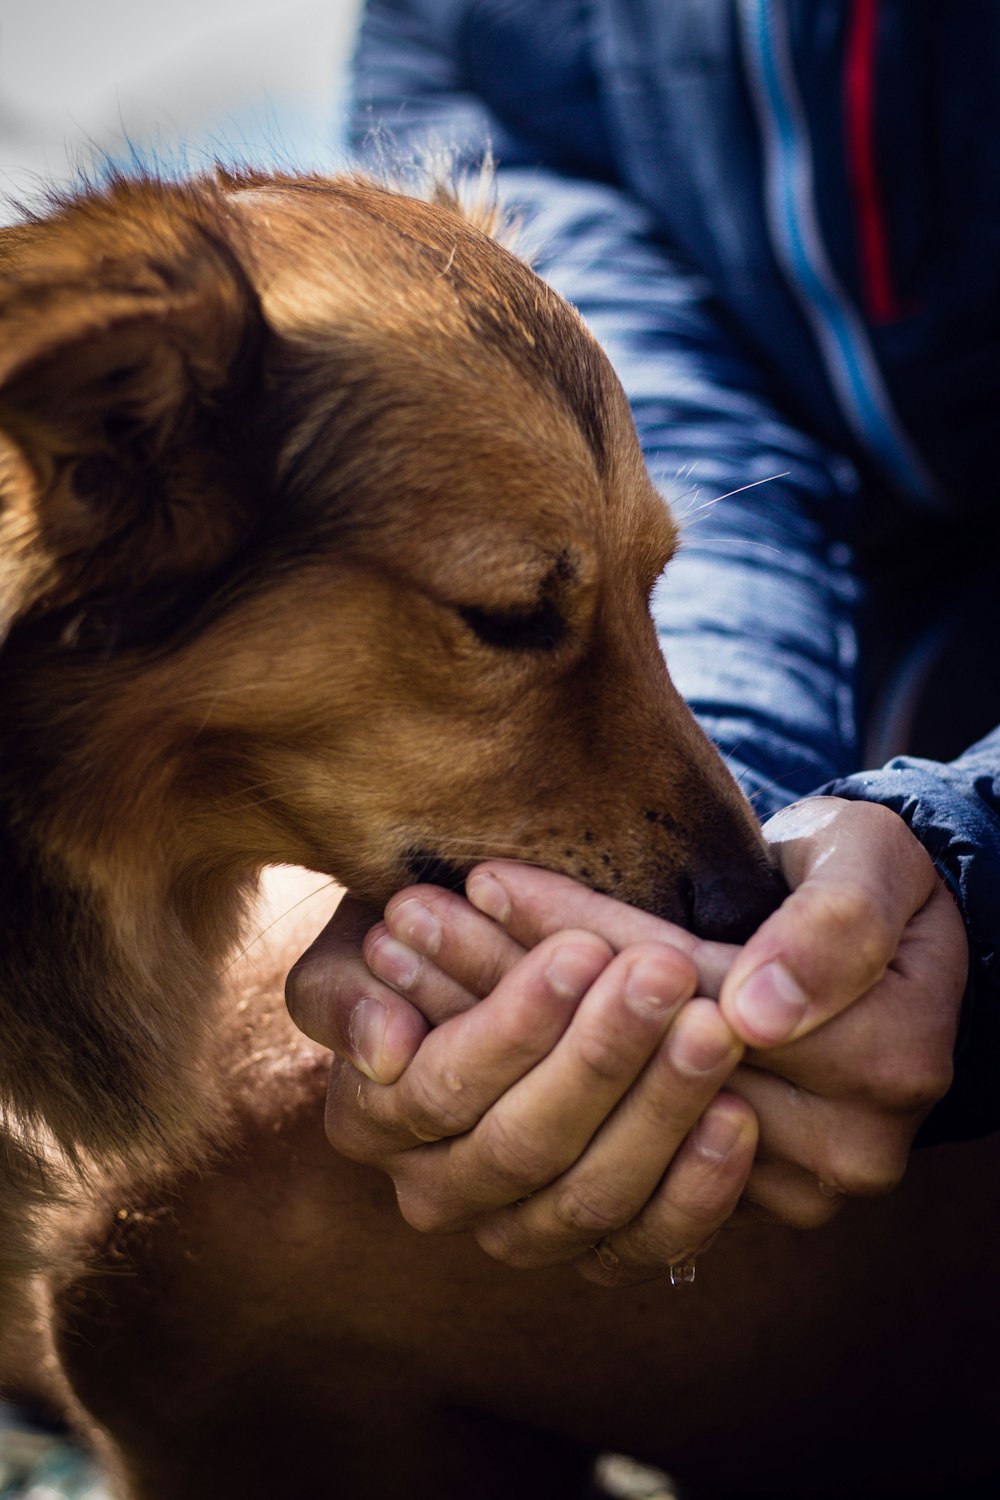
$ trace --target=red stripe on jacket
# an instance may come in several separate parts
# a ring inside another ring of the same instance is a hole
[[[879,0],[851,0],[844,73],[844,103],[848,178],[853,201],[862,282],[867,312],[874,323],[888,323],[902,315],[892,277],[884,208],[877,167],[875,143],[875,112]]]

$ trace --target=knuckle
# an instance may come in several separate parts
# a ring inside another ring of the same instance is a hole
[[[656,1243],[675,1260],[691,1253],[724,1222],[734,1206],[735,1194],[727,1188],[726,1192],[720,1192],[717,1184],[703,1181],[695,1186],[690,1182],[685,1185],[683,1195],[676,1192],[668,1202],[670,1213],[670,1224],[658,1226]]]
[[[331,995],[325,973],[315,960],[300,959],[289,972],[285,984],[285,999],[290,1016],[296,1026],[307,1035],[311,1035],[316,1026],[317,1019],[327,1007]]]
[[[904,1174],[908,1153],[901,1143],[887,1144],[876,1153],[834,1153],[823,1178],[849,1197],[871,1197],[884,1196],[896,1187]]]
[[[512,1233],[495,1220],[477,1227],[473,1236],[480,1248],[492,1259],[512,1269],[521,1270],[533,1269],[550,1262],[551,1257],[546,1258],[533,1251],[530,1239]]]
[[[326,1113],[325,1126],[326,1139],[337,1154],[349,1160],[360,1162],[366,1160],[369,1153],[365,1150],[365,1139],[354,1121],[344,1109],[336,1106],[329,1106]]]
[[[698,1242],[724,1219],[731,1208],[735,1193],[731,1183],[724,1178],[720,1180],[716,1163],[709,1163],[704,1177],[690,1184],[684,1198],[683,1207],[684,1219],[691,1233],[696,1233]]]
[[[406,1075],[406,1095],[400,1111],[402,1124],[421,1140],[434,1140],[464,1134],[472,1122],[467,1117],[467,1107],[458,1089],[448,1090],[437,1075],[426,1074],[415,1069]]]
[[[581,1184],[570,1181],[553,1193],[552,1210],[558,1229],[584,1241],[600,1237],[620,1226],[627,1214],[616,1197],[605,1193],[594,1183]]]
[[[426,1187],[404,1180],[396,1180],[397,1202],[401,1216],[409,1226],[420,1233],[432,1234],[443,1234],[451,1232],[458,1227],[455,1215],[442,1200],[429,1193]]]
[[[482,997],[487,996],[502,982],[517,962],[525,956],[525,951],[505,931],[488,935],[493,939],[488,945],[485,939],[478,939],[476,944],[474,981],[470,976],[469,987]]]
[[[592,1251],[574,1262],[576,1271],[583,1279],[606,1288],[626,1287],[650,1280],[666,1273],[666,1267],[653,1268],[626,1263],[615,1257],[602,1258],[597,1252]]]
[[[758,1164],[751,1175],[741,1202],[745,1202],[756,1218],[788,1228],[805,1230],[820,1228],[838,1214],[846,1201],[841,1184],[831,1168],[823,1169],[823,1186],[811,1169],[798,1168],[786,1163],[775,1162]]]
[[[937,1066],[927,1069],[920,1080],[920,1099],[913,1112],[923,1110],[939,1102],[950,1090],[954,1081],[955,1072],[953,1060],[949,1057]]]
[[[584,1069],[597,1081],[604,1083],[613,1083],[620,1081],[625,1060],[621,1035],[608,1026],[599,1024],[592,1021],[581,1029],[576,1039],[577,1054]]]
[[[905,826],[897,815],[885,805],[875,802],[849,802],[842,810],[842,816],[862,827],[872,827],[879,826],[880,832],[884,837],[891,838],[897,828],[901,829]]]
[[[869,962],[882,961],[891,950],[892,940],[889,923],[879,906],[873,904],[870,892],[859,883],[843,883],[832,892],[834,918],[846,937],[851,937],[860,944],[863,956]]]
[[[870,985],[881,976],[894,952],[898,935],[894,926],[871,891],[860,883],[844,881],[827,886],[822,891],[820,918],[831,940],[842,945],[845,953],[850,954],[852,967]]]
[[[658,1268],[659,1272],[664,1272],[672,1265],[676,1265],[694,1257],[698,1248],[712,1231],[692,1223],[677,1222],[666,1231],[642,1226],[628,1236],[627,1251],[627,1260],[634,1274],[639,1267]],[[647,1275],[656,1273],[649,1269]]]
[[[915,1064],[911,1070],[903,1072],[898,1066],[876,1070],[870,1082],[870,1094],[891,1114],[903,1116],[920,1114],[942,1098],[951,1086],[953,1069],[950,1058],[939,1062],[927,1061]]]
[[[631,1267],[641,1266],[666,1268],[693,1256],[701,1245],[719,1228],[731,1212],[734,1202],[729,1200],[719,1212],[719,1204],[713,1204],[715,1212],[704,1214],[692,1210],[686,1196],[683,1200],[663,1194],[646,1207],[642,1214],[614,1237],[614,1248]]]
[[[534,1190],[551,1178],[553,1168],[539,1142],[502,1112],[494,1111],[487,1115],[476,1132],[479,1159],[483,1170],[493,1181],[513,1190],[515,1195],[526,1190]]]
[[[806,1230],[822,1228],[840,1213],[844,1205],[843,1198],[821,1196],[809,1197],[803,1195],[790,1204],[785,1204],[775,1212],[776,1219],[784,1226],[791,1229]]]

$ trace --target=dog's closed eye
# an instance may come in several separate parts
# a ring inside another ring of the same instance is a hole
[[[566,638],[569,626],[560,604],[564,585],[578,577],[578,563],[565,549],[558,556],[542,581],[537,597],[528,603],[505,606],[457,606],[458,615],[482,644],[503,651],[552,651]]]
[[[459,607],[458,614],[483,644],[495,649],[515,651],[526,650],[552,650],[562,641],[567,631],[567,623],[554,600],[547,598],[529,609],[490,609],[474,606]]]

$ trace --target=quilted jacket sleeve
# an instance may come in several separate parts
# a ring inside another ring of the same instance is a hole
[[[592,79],[578,60],[551,57],[546,116],[539,125],[487,106],[467,79],[463,0],[370,0],[357,58],[355,142],[360,152],[408,156],[426,141],[473,165],[490,146],[498,160],[500,197],[520,210],[526,224],[526,245],[538,270],[580,310],[611,359],[627,392],[648,466],[661,491],[685,519],[684,544],[653,601],[668,664],[677,685],[726,757],[762,817],[821,786],[842,796],[884,802],[906,819],[951,883],[969,928],[974,967],[954,1089],[924,1130],[928,1138],[952,1138],[1000,1129],[1000,770],[1000,730],[949,767],[905,760],[860,776],[858,622],[863,599],[851,552],[860,485],[851,461],[812,438],[787,414],[795,400],[728,323],[704,278],[659,236],[649,211],[618,188]]]

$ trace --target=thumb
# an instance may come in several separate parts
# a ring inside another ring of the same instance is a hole
[[[419,1011],[371,974],[365,962],[363,947],[366,935],[379,917],[378,910],[345,895],[331,921],[294,966],[286,979],[286,1001],[292,1020],[307,1036],[349,1061],[369,1078],[384,1084],[394,1083],[414,1056],[429,1027]]]
[[[798,1039],[843,1011],[878,982],[894,958],[904,930],[935,890],[936,874],[930,858],[900,817],[882,805],[818,796],[793,805],[769,821],[764,831],[792,893],[741,950],[723,983],[719,1001],[729,1026],[751,1047],[770,1047]]]

